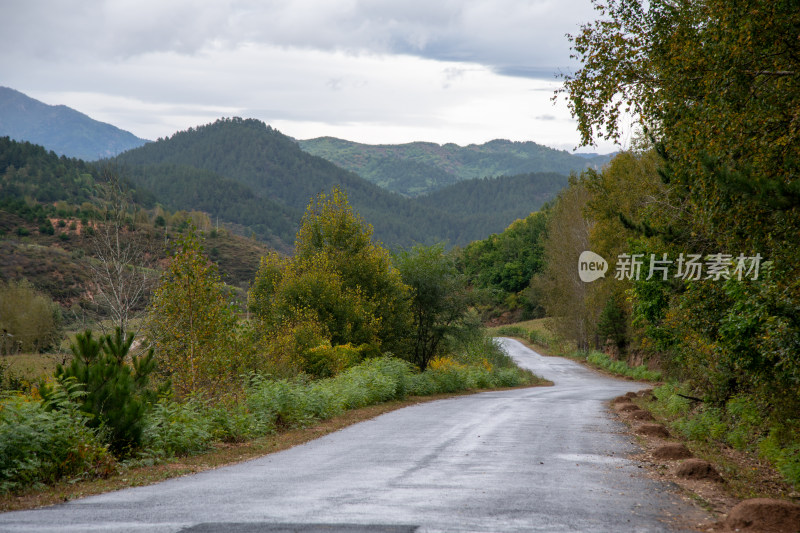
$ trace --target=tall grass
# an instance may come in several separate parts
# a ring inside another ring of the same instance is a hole
[[[414,371],[410,363],[391,357],[381,357],[368,360],[334,377],[314,381],[303,378],[291,380],[252,375],[248,378],[243,402],[229,406],[203,407],[199,401],[191,400],[185,404],[161,401],[147,417],[148,428],[145,432],[144,457],[158,458],[195,453],[208,447],[213,440],[235,441],[267,434],[286,429],[302,427],[342,414],[347,410],[364,407],[413,395],[428,395],[472,389],[517,386],[533,382],[532,375],[516,368],[511,360],[491,341],[492,352],[485,352],[484,359],[494,361],[487,365],[454,364],[420,373]],[[473,345],[474,353],[465,355],[466,359],[477,358],[478,348]]]
[[[585,357],[586,361],[595,366],[603,369],[617,375],[628,377],[638,380],[653,381],[661,381],[663,374],[659,371],[650,370],[644,365],[640,365],[632,368],[623,361],[613,360],[608,355],[601,352],[592,351],[587,354],[578,357]]]
[[[654,389],[653,393],[655,400],[648,407],[666,420],[673,430],[690,440],[701,442],[716,441],[737,449],[756,453],[774,465],[788,483],[800,490],[800,428],[797,420],[772,420],[767,417],[766,412],[752,397],[742,395],[731,398],[721,405],[712,406],[700,401],[687,399],[694,393],[684,384],[668,383]]]
[[[528,329],[518,325],[507,325],[498,327],[494,332],[499,336],[505,336],[521,338],[533,344],[545,347],[546,348],[554,346],[555,344],[551,336],[541,331],[534,329]]]

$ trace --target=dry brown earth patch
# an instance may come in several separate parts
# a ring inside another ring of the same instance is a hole
[[[753,531],[775,533],[797,533],[800,529],[800,505],[795,504],[782,500],[763,498],[745,500],[733,507],[722,525],[729,531],[742,531],[749,532]]]

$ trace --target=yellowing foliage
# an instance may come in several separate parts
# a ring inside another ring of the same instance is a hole
[[[343,192],[335,188],[330,196],[322,194],[309,205],[297,236],[295,254],[290,258],[283,258],[274,253],[264,257],[248,296],[248,306],[259,322],[268,346],[286,334],[280,330],[294,330],[294,335],[301,334],[302,324],[308,324],[322,341],[309,344],[298,340],[292,351],[296,366],[313,375],[334,375],[346,366],[360,361],[365,351],[378,352],[390,351],[398,355],[406,346],[405,340],[411,320],[408,308],[409,290],[391,264],[388,252],[371,241],[371,229],[351,209]],[[283,355],[292,343],[285,339],[280,342]],[[356,350],[347,357],[337,352]],[[348,349],[339,346],[360,347]],[[275,357],[266,352],[265,357]]]
[[[232,377],[236,355],[236,315],[229,301],[215,265],[204,256],[197,236],[191,230],[178,240],[175,254],[164,274],[150,304],[145,326],[146,334],[154,349],[161,368],[171,377],[175,392],[181,396],[200,391],[213,394],[220,392],[221,385]]]
[[[431,360],[428,364],[428,369],[435,371],[441,371],[462,370],[466,368],[466,366],[457,362],[451,358],[446,356],[438,356]]]

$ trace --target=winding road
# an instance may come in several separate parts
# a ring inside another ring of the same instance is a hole
[[[698,523],[706,515],[672,491],[670,487],[647,477],[643,468],[625,457],[637,449],[606,407],[609,398],[643,387],[639,383],[609,378],[566,359],[540,356],[513,339],[500,340],[519,364],[554,382],[555,386],[490,392],[415,405],[366,421],[300,446],[251,461],[161,483],[90,497],[43,509],[0,514],[0,531],[251,532],[444,532],[675,531],[674,516],[683,517],[683,523]]]

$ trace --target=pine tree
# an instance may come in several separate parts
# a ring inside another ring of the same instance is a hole
[[[156,367],[152,350],[141,356],[130,356],[131,364],[126,363],[134,337],[133,333],[123,334],[118,326],[114,335],[107,335],[96,340],[90,330],[76,336],[76,342],[70,346],[74,356],[69,366],[65,367],[58,365],[54,376],[62,383],[73,379],[83,390],[81,410],[92,416],[88,423],[90,427],[102,427],[107,429],[110,448],[117,456],[126,455],[140,444],[143,430],[143,419],[148,403],[155,399],[156,391],[148,389],[149,379]],[[52,395],[52,390],[44,388],[41,395],[46,399]]]

